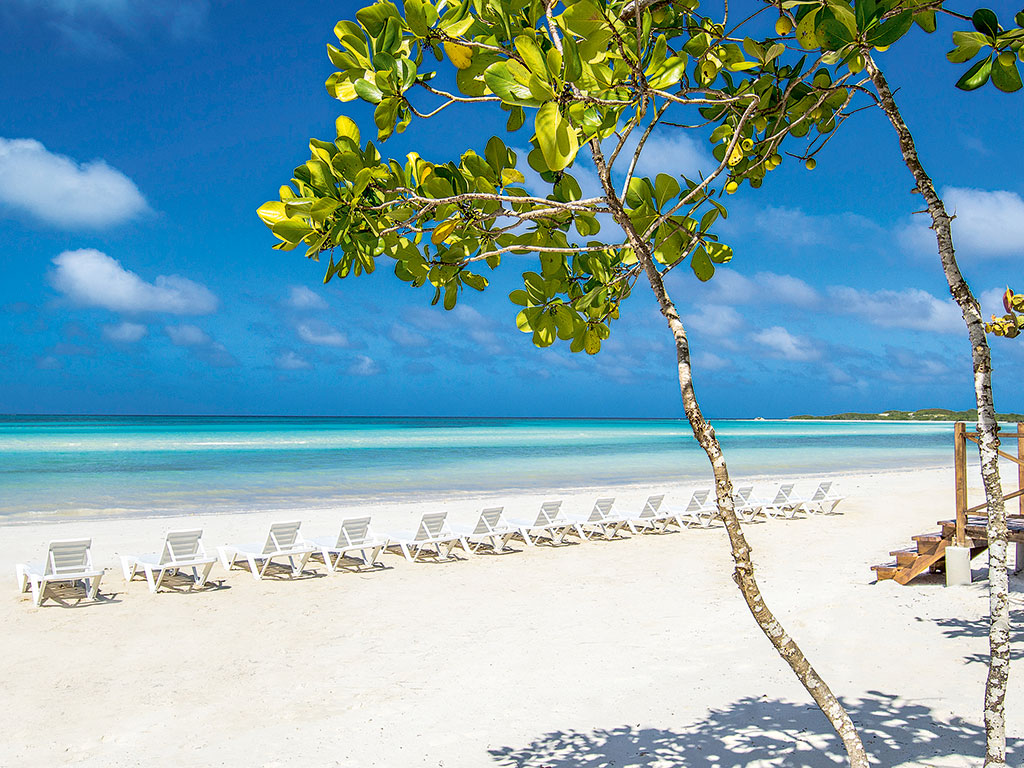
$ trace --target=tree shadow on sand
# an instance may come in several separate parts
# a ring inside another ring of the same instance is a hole
[[[813,706],[749,696],[690,725],[673,730],[624,726],[587,732],[563,731],[545,734],[524,747],[501,747],[488,751],[497,765],[519,768],[749,768],[757,767],[832,768],[848,764],[841,744],[822,713]],[[909,765],[954,767],[980,764],[985,741],[983,728],[958,718],[939,721],[928,707],[872,690],[863,699],[845,703],[859,729],[873,764],[887,767]],[[1024,749],[1024,740],[1010,739],[1008,758]]]

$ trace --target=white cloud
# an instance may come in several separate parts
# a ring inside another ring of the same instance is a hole
[[[941,192],[948,213],[955,217],[951,225],[955,249],[969,256],[988,257],[1024,255],[1024,199],[1013,191],[954,187],[945,187]],[[936,253],[937,248],[934,233],[929,229],[930,219],[926,214],[919,214],[899,232],[900,241],[907,247],[928,253]]]
[[[379,374],[383,372],[383,368],[374,360],[368,356],[364,355],[358,355],[355,362],[349,367],[347,373],[354,376],[371,376]]]
[[[103,325],[103,335],[107,340],[123,343],[132,343],[137,342],[143,338],[148,332],[147,326],[140,324],[126,321],[118,324]]]
[[[278,369],[285,370],[298,370],[311,368],[310,363],[292,351],[286,351],[277,356],[275,360],[275,365]]]
[[[683,318],[684,324],[688,329],[717,338],[730,336],[741,330],[745,323],[743,317],[732,307],[714,304],[707,304],[700,307],[699,313],[688,314]]]
[[[389,338],[396,344],[401,347],[410,348],[420,348],[428,346],[429,342],[423,335],[417,333],[404,325],[394,324],[391,328],[388,333]]]
[[[807,361],[814,360],[820,357],[820,353],[809,339],[791,334],[784,328],[780,326],[774,326],[750,335],[752,340],[763,347],[763,351],[770,357],[776,357],[793,361]]]
[[[151,312],[184,315],[200,315],[215,312],[218,300],[205,286],[178,275],[157,276],[153,283],[146,282],[135,273],[126,269],[116,260],[97,250],[82,249],[62,252],[52,261],[56,268],[50,274],[50,283],[74,302],[83,306],[99,307],[118,312],[135,313]]]
[[[349,341],[346,335],[325,323],[318,321],[311,321],[306,323],[302,323],[297,326],[296,331],[300,339],[310,344],[321,346],[342,347],[349,347]]]
[[[819,303],[821,298],[817,290],[801,279],[793,276],[763,271],[748,277],[733,269],[717,269],[713,279],[707,283],[701,283],[697,289],[707,301],[724,304],[767,303],[784,303],[806,308],[814,306]]]
[[[134,0],[19,0],[5,0],[5,9],[11,11],[11,6],[19,5],[23,12],[36,12],[55,28],[73,45],[88,52],[115,55],[119,50],[110,38],[115,35],[137,37],[147,34],[180,39],[195,37],[205,28],[209,11],[209,0],[148,0],[141,2]]]
[[[693,359],[693,369],[698,372],[703,371],[712,371],[721,370],[732,367],[732,363],[727,359],[709,352],[702,352],[695,355]]]
[[[682,132],[674,131],[668,134],[653,134],[646,143],[636,166],[635,175],[654,177],[660,172],[677,177],[683,174],[694,179],[700,171],[708,172],[718,165],[703,144]],[[640,138],[635,130],[626,143],[616,163],[616,169],[621,171],[624,175]]]
[[[860,316],[877,326],[944,333],[957,333],[964,329],[961,312],[951,299],[940,299],[921,289],[865,291],[843,286],[833,286],[828,289],[831,311]]]
[[[101,229],[125,222],[149,210],[145,199],[131,179],[99,159],[80,164],[66,156],[50,153],[40,142],[29,139],[0,139],[0,209],[27,213],[44,223],[66,229]]]
[[[201,346],[211,344],[212,340],[210,336],[200,328],[194,325],[188,324],[183,324],[175,326],[166,326],[164,329],[173,344],[177,346]]]
[[[321,296],[305,286],[292,286],[289,291],[288,299],[286,301],[287,305],[294,309],[303,310],[319,310],[327,308],[327,303]]]
[[[776,243],[785,243],[799,248],[814,245],[827,245],[839,239],[855,243],[883,234],[881,228],[869,218],[850,212],[835,214],[809,214],[800,209],[777,206],[766,206],[759,209],[753,218],[754,225]]]

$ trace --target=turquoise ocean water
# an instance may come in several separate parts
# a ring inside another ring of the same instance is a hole
[[[366,501],[385,501],[513,491],[706,481],[711,475],[705,459],[683,420],[400,418],[152,417],[0,417],[0,520],[10,522],[90,516],[119,516],[330,507]],[[722,420],[714,422],[734,476],[770,478],[951,465],[952,424],[799,422]]]

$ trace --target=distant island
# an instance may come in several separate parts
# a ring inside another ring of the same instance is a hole
[[[788,418],[791,420],[851,420],[914,421],[977,421],[977,410],[973,409],[961,411],[956,411],[937,408],[929,408],[915,411],[909,411],[891,410],[879,413],[865,413],[851,412],[820,416],[808,415],[795,415]],[[1011,413],[997,414],[997,420],[1001,422],[1024,422],[1024,414]]]

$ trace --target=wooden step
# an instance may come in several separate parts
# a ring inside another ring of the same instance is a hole
[[[900,569],[897,563],[890,563],[888,564],[871,566],[871,569],[876,572],[877,580],[882,581],[880,580],[894,579]]]
[[[911,547],[905,549],[890,551],[890,555],[895,556],[897,565],[900,567],[910,565],[914,562],[920,554],[918,547]]]

